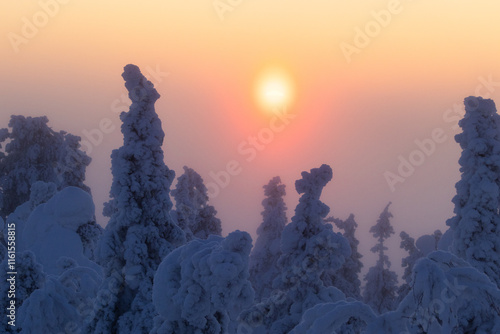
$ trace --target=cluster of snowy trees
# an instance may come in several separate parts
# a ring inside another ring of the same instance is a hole
[[[303,173],[294,186],[301,197],[289,223],[284,198],[286,190],[279,177],[274,177],[264,188],[262,222],[258,229],[255,245],[247,232],[233,231],[223,238],[221,226],[202,179],[193,169],[185,167],[174,188],[175,173],[165,165],[162,147],[165,133],[153,106],[160,95],[135,65],[126,65],[123,76],[132,103],[129,111],[121,113],[123,145],[111,154],[113,182],[103,215],[110,218],[104,230],[96,223],[94,205],[90,190],[85,184],[85,171],[91,160],[79,147],[80,138],[64,132],[53,132],[46,117],[12,116],[8,128],[0,130],[0,253],[3,260],[0,272],[0,304],[7,316],[3,316],[0,331],[7,333],[166,333],[232,334],[255,333],[491,333],[500,332],[500,118],[492,101],[474,97],[465,99],[466,114],[460,125],[464,131],[455,138],[463,150],[459,163],[462,176],[453,199],[455,216],[447,221],[449,228],[443,235],[439,230],[416,239],[401,231],[401,246],[409,255],[401,260],[404,273],[400,284],[388,258],[386,242],[394,233],[388,204],[370,230],[376,241],[371,250],[379,257],[364,277],[360,277],[363,265],[355,233],[358,225],[352,213],[346,220],[328,216],[330,209],[321,199],[322,189],[333,179],[332,169],[327,164]],[[14,279],[15,297],[11,294]]]

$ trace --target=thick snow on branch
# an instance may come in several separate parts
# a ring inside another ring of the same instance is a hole
[[[156,326],[152,333],[202,333],[211,334],[236,333],[237,327],[237,317],[241,310],[250,306],[254,298],[254,293],[248,278],[248,257],[252,246],[249,234],[245,232],[236,231],[231,233],[225,238],[217,236],[210,236],[207,240],[196,239],[170,253],[158,268],[154,281],[153,294],[153,302],[159,315],[155,321]]]

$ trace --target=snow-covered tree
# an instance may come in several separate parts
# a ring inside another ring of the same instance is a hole
[[[500,117],[497,113],[493,100],[477,97],[469,97],[464,100],[465,108],[465,116],[459,123],[462,133],[456,135],[455,139],[462,149],[462,153],[459,159],[461,178],[456,185],[457,194],[453,199],[455,216],[448,220],[447,224],[453,232],[453,239],[451,250],[458,256],[466,260],[475,267],[486,274],[500,287],[500,218],[499,211],[500,189]]]
[[[394,216],[389,211],[389,207],[391,203],[389,203],[381,214],[375,225],[370,228],[370,232],[379,242],[370,250],[378,255],[378,259],[376,265],[370,268],[364,279],[366,283],[363,295],[364,301],[370,306],[379,314],[386,312],[394,308],[397,290],[397,274],[389,269],[391,265],[388,257],[384,251],[388,249],[384,246],[384,241],[394,234],[394,230],[389,220]]]
[[[221,221],[215,216],[217,212],[213,206],[208,205],[208,191],[200,175],[192,169],[185,166],[183,175],[179,176],[176,188],[171,191],[176,203],[175,217],[180,228],[184,230],[188,241],[194,237],[204,239],[208,238],[209,235],[221,235],[222,230],[221,225]]]
[[[56,171],[58,175],[59,184],[59,189],[69,186],[73,186],[78,187],[90,193],[90,188],[83,183],[85,179],[86,167],[90,164],[91,159],[85,152],[80,149],[80,143],[81,137],[73,135],[69,133],[61,132],[64,139],[61,146],[58,157],[58,162],[56,166]]]
[[[322,274],[327,270],[335,270],[341,267],[350,254],[350,248],[347,240],[339,233],[333,232],[331,224],[325,224],[324,219],[329,211],[329,207],[320,201],[320,196],[324,187],[332,178],[332,169],[327,165],[323,165],[319,168],[313,169],[309,172],[302,172],[302,178],[295,183],[296,190],[301,196],[290,224],[286,225],[282,233],[281,242],[281,250],[282,254],[278,261],[281,273],[273,283],[274,290],[269,298],[242,313],[241,320],[243,324],[252,327],[256,327],[255,333],[287,333],[299,323],[304,312],[311,307],[319,303],[334,302],[345,299],[345,295],[338,289],[334,287],[325,287],[321,278]]]
[[[331,217],[325,220],[328,222],[333,222],[337,228],[341,229],[344,237],[348,240],[351,250],[351,255],[346,260],[344,264],[336,272],[323,274],[323,280],[327,286],[334,286],[341,290],[347,297],[351,297],[359,300],[361,297],[360,287],[361,283],[359,276],[363,264],[360,260],[362,256],[358,250],[359,240],[356,238],[355,233],[358,225],[356,222],[353,214],[351,214],[347,220],[343,220]]]
[[[12,129],[0,129],[0,144],[6,142],[4,152],[0,156],[0,188],[1,192],[0,215],[4,218],[14,211],[16,207],[25,202],[29,199],[31,185],[37,181],[54,182],[59,190],[67,186],[74,186],[79,187],[88,192],[91,190],[83,183],[85,179],[85,170],[90,162],[90,158],[78,148],[80,138],[62,131],[57,133],[47,125],[48,121],[47,117],[34,117],[12,116],[8,126]]]
[[[249,268],[250,276],[250,280],[255,291],[255,300],[259,301],[270,296],[273,282],[280,273],[277,262],[281,254],[280,246],[281,238],[281,234],[287,222],[286,211],[286,206],[283,198],[285,195],[285,185],[281,183],[280,177],[273,177],[268,184],[263,187],[266,198],[262,202],[264,209],[262,213],[263,221],[257,230],[258,237],[254,247],[250,256]]]
[[[46,276],[41,265],[37,263],[34,254],[29,251],[25,251],[16,253],[15,269],[17,273],[15,280],[15,306],[17,311],[33,292],[45,286]],[[11,312],[6,310],[10,303],[8,292],[10,288],[10,275],[6,273],[11,271],[8,266],[7,258],[1,265],[0,276],[0,308],[5,311],[0,327],[0,332],[5,333],[19,333],[23,327],[21,321],[16,316],[12,317],[6,317]],[[15,328],[7,323],[14,319]]]
[[[406,324],[405,333],[500,333],[500,292],[495,285],[485,274],[480,272],[463,260],[448,252],[436,251],[419,260],[413,269],[412,292],[407,295],[398,307],[399,321]]]
[[[151,299],[154,274],[162,259],[174,249],[186,242],[184,231],[179,228],[170,215],[172,204],[169,194],[171,184],[176,174],[165,165],[162,147],[164,136],[160,120],[154,109],[154,103],[160,96],[151,83],[141,73],[136,65],[126,65],[122,75],[132,103],[129,112],[124,112],[119,116],[123,122],[121,129],[124,136],[124,145],[111,153],[113,181],[110,193],[111,201],[107,207],[111,217],[99,242],[96,257],[104,269],[105,279],[96,299],[95,316],[89,327],[90,333],[148,333],[151,329],[155,312]]]
[[[92,220],[82,225],[77,229],[76,233],[80,236],[85,256],[92,260],[95,260],[95,250],[97,246],[99,238],[103,235],[103,228],[97,224],[93,218]]]
[[[248,258],[252,246],[249,234],[245,232],[236,231],[231,233],[225,238],[213,235],[206,239],[196,239],[170,253],[160,265],[154,278],[153,297],[153,302],[159,315],[155,320],[155,327],[151,334],[182,333],[216,334],[237,333],[237,317],[241,310],[252,305],[254,294],[248,276]]]
[[[66,270],[59,276],[49,276],[43,287],[33,292],[19,310],[19,321],[22,325],[22,333],[81,333],[85,323],[92,312],[93,300],[101,281],[101,276],[95,271],[87,267],[79,267],[72,259],[66,258],[67,266]]]
[[[411,288],[412,271],[416,261],[425,255],[415,246],[414,238],[410,237],[406,232],[402,231],[400,235],[401,240],[400,247],[401,248],[408,252],[408,256],[402,259],[402,267],[404,268],[404,272],[402,278],[404,281],[402,285],[398,289],[398,300],[399,302],[407,295]]]

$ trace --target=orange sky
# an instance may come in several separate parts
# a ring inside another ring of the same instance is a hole
[[[493,1],[326,1],[245,0],[219,15],[211,1],[117,1],[24,0],[0,2],[0,58],[0,108],[0,123],[5,127],[11,114],[47,115],[55,130],[63,129],[83,137],[97,128],[103,119],[109,119],[115,129],[90,148],[93,161],[87,177],[98,209],[106,199],[111,182],[109,154],[122,143],[118,111],[128,109],[121,75],[124,64],[134,63],[148,74],[162,96],[156,105],[166,133],[165,147],[167,164],[179,174],[185,164],[199,171],[206,183],[213,182],[210,175],[225,169],[228,162],[237,160],[242,170],[213,201],[223,221],[224,233],[243,228],[253,234],[260,221],[262,186],[274,175],[281,175],[287,186],[290,218],[297,200],[293,184],[302,171],[327,163],[333,167],[335,177],[325,190],[324,200],[341,219],[355,213],[365,242],[362,251],[366,256],[373,241],[366,233],[388,201],[393,201],[394,223],[397,233],[403,229],[414,236],[445,228],[444,222],[451,214],[451,200],[458,175],[458,145],[451,139],[457,131],[443,118],[447,110],[469,95],[487,93],[500,102],[500,25],[498,18],[500,3]],[[270,66],[279,66],[293,79],[295,95],[287,110],[295,117],[250,161],[237,148],[249,148],[248,139],[269,127],[273,115],[262,110],[254,96],[255,83],[260,73]],[[384,178],[384,171],[396,172],[400,155],[407,158],[417,147],[414,141],[429,138],[435,128],[442,128],[447,137],[414,173],[392,191]],[[399,247],[399,238],[394,236],[393,247]],[[356,52],[345,55],[345,45]],[[156,70],[165,74],[150,75]]]

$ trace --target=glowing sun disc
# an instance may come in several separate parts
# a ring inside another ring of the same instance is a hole
[[[292,100],[292,82],[288,74],[281,70],[274,69],[265,71],[260,75],[256,83],[256,98],[262,108],[268,111],[272,111],[278,108],[284,108],[290,104]]]

